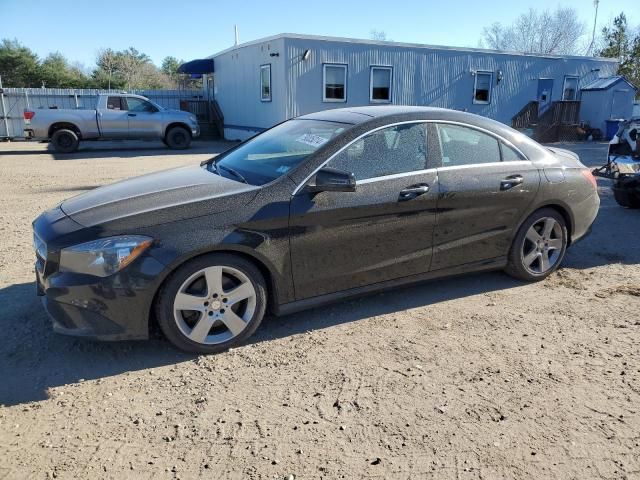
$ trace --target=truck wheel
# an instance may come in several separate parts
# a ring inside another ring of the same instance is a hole
[[[640,198],[632,193],[627,191],[624,187],[613,188],[614,197],[616,201],[620,206],[633,209],[637,209],[640,208]]]
[[[76,151],[78,148],[80,141],[77,135],[74,131],[67,129],[60,129],[55,131],[51,137],[51,143],[53,144],[55,151],[65,153],[70,153]]]
[[[191,140],[191,136],[190,132],[186,129],[182,127],[172,127],[167,133],[165,137],[165,141],[169,148],[174,149],[186,149],[190,146]]]

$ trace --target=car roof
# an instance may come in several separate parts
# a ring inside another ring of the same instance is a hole
[[[359,124],[370,120],[376,118],[406,114],[424,113],[426,115],[440,111],[450,111],[446,109],[432,107],[387,105],[385,106],[371,106],[353,107],[329,109],[297,117],[300,119],[308,119],[340,122],[341,123]]]
[[[507,126],[486,117],[457,110],[433,107],[394,105],[383,105],[381,106],[369,106],[329,109],[301,116],[296,118],[302,119],[331,121],[356,125],[367,122],[377,120],[382,123],[388,117],[390,122],[396,122],[404,120],[436,120],[460,122],[492,130],[500,129]]]
[[[433,107],[386,105],[380,106],[369,106],[329,109],[297,117],[297,119],[330,121],[365,127],[369,124],[376,127],[406,121],[439,121],[459,123],[483,129],[493,133],[509,141],[517,146],[530,158],[541,154],[542,147],[527,136],[502,123],[492,119],[471,113],[455,110]]]

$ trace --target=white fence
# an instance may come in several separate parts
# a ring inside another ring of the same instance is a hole
[[[122,90],[74,89],[11,88],[0,89],[0,138],[23,138],[24,121],[23,114],[26,109],[49,109],[53,108],[64,109],[94,109],[99,93],[122,93]],[[180,102],[186,100],[188,104],[193,104],[194,100],[200,102],[205,100],[203,90],[133,90],[126,92],[142,95],[165,108],[180,109]]]

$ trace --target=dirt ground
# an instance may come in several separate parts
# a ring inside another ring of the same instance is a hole
[[[146,342],[98,343],[55,335],[34,292],[31,222],[40,212],[73,195],[120,178],[201,161],[227,145],[201,143],[187,153],[174,153],[146,143],[134,149],[114,150],[100,144],[72,155],[52,155],[43,144],[0,144],[0,479],[140,478],[145,479],[381,478],[488,479],[640,479],[640,211],[623,210],[614,203],[606,181],[599,181],[602,204],[592,235],[570,249],[562,269],[540,284],[522,284],[498,272],[437,281],[285,317],[267,319],[249,345],[218,355],[197,357],[179,353],[160,338]],[[594,167],[604,160],[606,146],[601,144],[568,145]]]

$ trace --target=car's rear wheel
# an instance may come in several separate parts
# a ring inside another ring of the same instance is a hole
[[[266,309],[267,297],[267,290],[264,278],[256,266],[243,258],[228,254],[211,254],[191,260],[177,269],[167,280],[158,295],[156,303],[156,314],[159,325],[169,341],[182,350],[194,353],[213,353],[220,352],[240,344],[255,332],[262,320]]]
[[[186,149],[190,146],[192,138],[190,132],[186,128],[177,126],[171,128],[166,134],[165,139],[165,143],[172,149]]]
[[[51,137],[51,142],[57,152],[66,153],[71,153],[77,150],[79,145],[80,141],[77,134],[73,131],[69,129],[60,129],[55,131]]]
[[[512,244],[508,259],[508,264],[505,270],[508,274],[516,278],[527,281],[538,281],[545,278],[559,267],[565,254],[568,241],[568,233],[566,223],[562,215],[554,209],[544,208],[533,213],[521,226]]]

